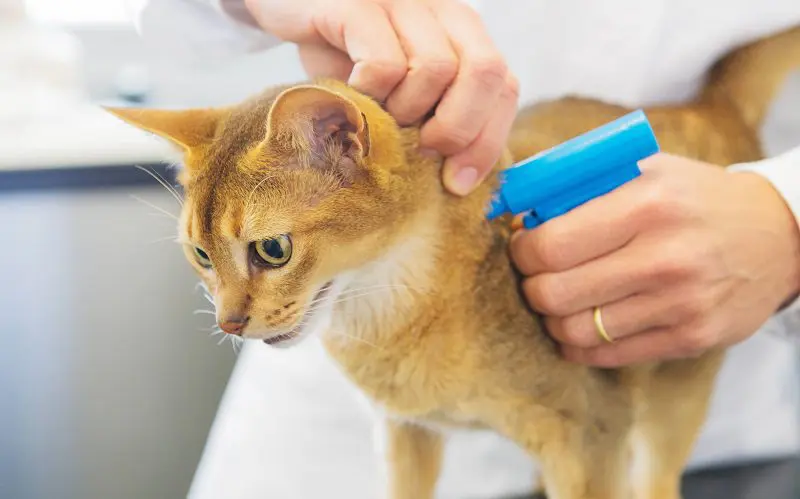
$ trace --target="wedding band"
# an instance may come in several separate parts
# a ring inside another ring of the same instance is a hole
[[[602,320],[601,307],[594,307],[594,311],[593,315],[594,319],[595,327],[599,336],[605,341],[609,343],[613,343],[613,340],[610,336],[606,330]]]

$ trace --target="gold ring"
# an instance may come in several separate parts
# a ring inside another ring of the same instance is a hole
[[[609,343],[613,343],[614,340],[612,339],[606,330],[602,320],[601,307],[598,306],[594,308],[593,316],[596,329],[599,336],[604,340]]]

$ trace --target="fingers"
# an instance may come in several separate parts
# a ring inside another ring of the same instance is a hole
[[[714,333],[714,329],[698,323],[691,323],[681,328],[659,328],[633,335],[611,344],[606,343],[596,347],[584,348],[562,345],[562,353],[566,359],[574,362],[608,368],[652,361],[683,358],[696,356],[719,343],[719,336]]]
[[[573,362],[592,365],[599,367],[616,367],[658,359],[673,358],[680,356],[680,350],[675,339],[675,332],[671,329],[656,329],[626,338],[612,344],[605,344],[591,348],[580,348],[567,345],[563,345],[561,350],[564,357]]]
[[[304,44],[298,46],[298,53],[304,68],[311,77],[325,77],[334,78],[345,82],[353,71],[353,64],[347,55],[332,46],[325,44]]]
[[[599,304],[609,303],[648,291],[666,278],[661,275],[661,265],[653,265],[646,247],[640,246],[636,248],[624,248],[611,254],[562,272],[538,274],[523,281],[522,288],[525,295],[534,309],[545,315],[565,317],[593,307]]]
[[[507,133],[514,116],[508,112],[509,102],[513,101],[516,108],[517,92],[515,79],[508,77],[508,70],[502,57],[495,47],[477,15],[471,8],[458,2],[442,2],[437,4],[435,16],[444,27],[459,58],[458,74],[436,108],[435,116],[424,125],[421,132],[421,146],[434,149],[449,157],[464,153],[464,155],[451,162],[451,169],[475,169],[470,175],[475,177],[469,190],[491,166],[497,155],[493,150],[498,142],[504,141],[501,131]],[[490,121],[498,129],[497,133],[489,129]],[[464,152],[480,137],[472,151]],[[458,175],[451,172],[451,179]]]
[[[615,342],[633,335],[649,330],[673,326],[692,317],[692,308],[684,306],[681,300],[673,297],[650,294],[636,295],[619,301],[603,305],[601,309],[601,318],[606,331]],[[549,334],[561,343],[582,348],[596,347],[607,343],[600,336],[596,328],[593,315],[594,309],[590,308],[569,316],[563,317],[548,316],[544,319]]]
[[[534,230],[517,232],[513,237],[510,244],[511,255],[519,271],[526,275],[532,275],[542,272],[555,272],[569,269],[622,248],[636,235],[639,227],[632,213],[642,196],[637,184],[643,179],[636,179],[599,198],[595,199],[547,222]]]
[[[463,151],[448,158],[444,166],[444,184],[452,192],[459,195],[466,195],[478,181],[482,181],[491,170],[501,156],[516,113],[518,97],[518,84],[513,76],[508,76],[509,83],[505,85],[499,99],[496,104],[494,112],[476,139]]]
[[[342,3],[345,12],[321,17],[317,29],[326,41],[336,48],[349,55],[354,64],[348,83],[358,90],[367,94],[378,100],[384,100],[404,77],[407,70],[407,60],[402,47],[386,11],[378,4],[368,1]]]
[[[387,109],[402,126],[417,122],[436,107],[436,114],[421,128],[420,147],[434,150],[448,158],[444,171],[445,186],[456,194],[467,194],[485,177],[499,158],[514,119],[519,91],[516,79],[509,74],[502,56],[494,46],[480,18],[473,9],[459,1],[424,2],[417,0],[399,0],[380,2],[363,0],[348,3],[346,9],[319,13],[312,22],[320,36],[334,48],[348,55],[353,64],[352,69],[340,57],[321,62],[318,51],[304,57],[305,67],[314,67],[314,74],[339,75],[351,69],[348,82],[357,89],[385,103]]]
[[[391,21],[395,28],[408,60],[408,73],[387,99],[386,108],[402,126],[419,121],[439,100],[458,72],[459,60],[449,41],[448,36],[427,6],[420,2],[405,0],[391,2],[386,5]]]

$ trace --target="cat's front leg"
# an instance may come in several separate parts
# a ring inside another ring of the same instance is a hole
[[[387,419],[385,423],[385,455],[388,477],[389,499],[433,499],[441,466],[443,446],[443,439],[439,433],[410,422]]]
[[[490,417],[494,427],[528,451],[540,464],[547,497],[563,499],[628,499],[624,479],[627,426],[623,424],[604,424],[602,430],[592,430],[587,422],[572,421],[567,411],[559,411],[524,402],[508,404],[503,411],[495,409]]]

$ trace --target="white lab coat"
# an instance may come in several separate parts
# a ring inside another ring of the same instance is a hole
[[[685,100],[695,92],[711,62],[735,45],[800,23],[799,0],[536,0],[488,0],[470,2],[481,12],[495,40],[521,82],[522,103],[574,93],[636,106]],[[190,493],[194,499],[312,499],[325,498],[369,499],[383,496],[380,460],[374,456],[369,408],[313,340],[291,350],[273,350],[260,343],[247,346],[240,355],[217,416]],[[754,337],[731,349],[717,385],[710,416],[691,459],[691,467],[795,454],[800,450],[800,357],[795,345],[785,335],[800,335],[800,307],[796,304],[771,320]],[[215,0],[139,0],[139,30],[147,42],[183,58],[193,52],[208,57],[225,57],[274,45],[277,40],[228,18]],[[533,464],[516,446],[487,432],[452,434],[438,493],[440,497],[466,499],[529,491],[532,482]],[[773,183],[800,216],[800,147],[792,153],[760,163],[740,166],[763,173]]]

